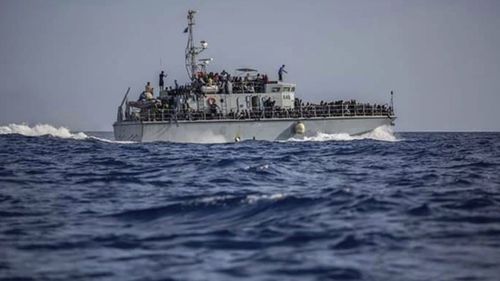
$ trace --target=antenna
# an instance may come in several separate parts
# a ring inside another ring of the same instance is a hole
[[[200,41],[200,47],[196,47],[194,44],[193,27],[195,25],[194,16],[197,12],[193,10],[188,10],[188,17],[187,15],[188,23],[188,40],[185,52],[186,71],[191,80],[195,80],[195,75],[198,69],[198,65],[197,61],[196,56],[208,48],[208,44],[205,40]]]
[[[393,98],[394,93],[393,92],[392,89],[390,93],[391,97],[390,101],[391,105],[391,110],[394,111]]]

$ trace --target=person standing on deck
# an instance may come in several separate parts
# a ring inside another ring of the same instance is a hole
[[[159,76],[159,83],[160,91],[164,90],[164,80],[167,76],[168,75],[163,72],[165,71],[161,71],[161,72]]]
[[[177,94],[179,89],[179,86],[177,80],[174,80],[174,82],[175,94]]]
[[[149,93],[153,94],[153,87],[151,86],[151,82],[147,82],[146,86],[145,87],[145,92],[149,92]]]
[[[285,65],[282,65],[279,69],[278,74],[279,77],[279,81],[283,81],[283,73],[287,73],[288,72],[284,69],[285,67]]]

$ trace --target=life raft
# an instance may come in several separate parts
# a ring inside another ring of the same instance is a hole
[[[211,93],[217,93],[219,89],[217,85],[214,85],[210,86],[202,86],[201,89],[202,93],[206,93],[204,94]]]
[[[207,101],[208,105],[213,106],[211,105],[215,105],[216,101],[217,100],[213,97],[211,97],[207,99]]]

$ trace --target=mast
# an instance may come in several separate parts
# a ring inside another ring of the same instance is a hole
[[[186,49],[186,68],[188,75],[192,80],[194,79],[194,75],[196,72],[196,62],[195,60],[196,58],[193,40],[193,25],[195,24],[194,19],[194,14],[197,12],[193,10],[189,10],[187,18],[188,18],[188,41]]]
[[[391,97],[390,100],[391,106],[390,104],[392,111],[394,111],[393,96],[394,95],[392,89],[390,93]]]
[[[193,26],[195,25],[194,16],[197,12],[193,10],[189,10],[187,18],[188,20],[188,28],[187,26],[188,34],[188,40],[185,52],[186,71],[190,79],[194,80],[198,68],[196,56],[203,51],[208,47],[208,43],[205,41],[200,41],[202,47],[197,47],[194,45]]]

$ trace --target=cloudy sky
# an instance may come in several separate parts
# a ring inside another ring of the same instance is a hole
[[[210,42],[205,55],[214,58],[210,71],[231,71],[239,67],[254,67],[274,78],[280,64],[286,64],[288,73],[285,80],[297,82],[297,95],[306,100],[351,99],[380,103],[388,102],[390,89],[395,91],[395,104],[398,118],[396,129],[401,131],[500,130],[500,0],[463,1],[459,0],[296,1],[252,0],[185,1],[69,0],[0,0],[0,124],[26,122],[30,124],[45,123],[77,130],[110,130],[116,115],[116,108],[127,88],[132,86],[132,96],[136,98],[147,80],[157,83],[157,75],[162,68],[169,74],[167,82],[187,80],[184,64],[186,13],[188,9],[198,10],[195,38]]]

